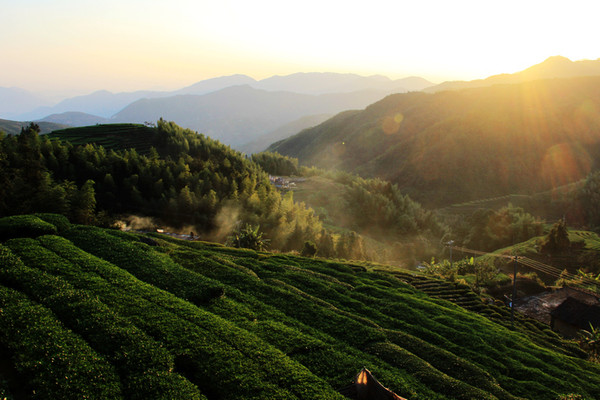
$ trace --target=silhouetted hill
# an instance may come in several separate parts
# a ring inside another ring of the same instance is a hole
[[[220,90],[231,86],[248,85],[256,84],[256,80],[246,75],[236,74],[237,75],[225,76],[203,80],[191,85],[170,93],[170,95],[177,95],[186,94],[201,95]]]
[[[110,123],[110,119],[101,117],[96,115],[89,114],[81,112],[63,112],[65,113],[55,114],[49,115],[41,119],[36,121],[36,123],[49,122],[66,125],[74,127],[86,126],[98,124],[103,124]]]
[[[495,75],[484,79],[469,81],[451,81],[442,83],[438,85],[429,87],[424,89],[425,92],[436,92],[444,90],[455,90],[468,88],[483,87],[498,84],[506,84],[519,83],[541,79],[564,78],[592,76],[600,76],[600,59],[596,60],[585,60],[573,62],[567,58],[560,56],[554,56],[548,58],[543,62],[516,73]]]
[[[81,112],[107,118],[109,118],[124,107],[133,102],[141,98],[151,98],[163,96],[167,96],[168,92],[142,91],[117,93],[113,93],[104,90],[100,90],[87,95],[78,96],[66,99],[51,107],[43,107],[37,108],[20,116],[23,119],[41,119],[48,115],[69,112]]]
[[[442,205],[515,193],[530,193],[546,190],[581,179],[597,166],[597,157],[600,153],[600,77],[559,79],[457,91],[447,91],[434,94],[412,93],[391,95],[361,111],[345,112],[320,125],[271,146],[268,150],[299,159],[301,164],[340,169],[371,177],[379,177],[396,183],[413,198],[428,205]]]

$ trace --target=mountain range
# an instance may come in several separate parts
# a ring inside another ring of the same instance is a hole
[[[383,76],[374,76],[366,77],[353,74],[323,73],[298,73],[285,76],[275,76],[261,80],[256,80],[248,76],[239,74],[208,79],[174,91],[142,91],[114,93],[104,90],[97,91],[90,94],[68,98],[56,104],[51,106],[40,97],[21,89],[13,88],[0,88],[0,99],[8,99],[0,104],[4,105],[0,110],[0,115],[23,120],[32,120],[43,119],[52,114],[68,112],[82,112],[102,117],[109,118],[129,104],[141,99],[147,99],[169,97],[180,95],[203,95],[234,86],[247,85],[257,89],[269,91],[282,91],[315,95],[331,93],[346,93],[367,90],[381,90],[389,93],[419,90],[434,84],[422,78],[415,77],[393,80]],[[17,101],[7,101],[15,97]]]
[[[259,81],[244,75],[232,75],[205,80],[172,92],[143,91],[113,94],[107,91],[98,91],[88,95],[66,99],[51,107],[40,107],[18,116],[22,120],[32,120],[59,123],[74,126],[82,126],[101,123],[136,122],[153,122],[162,117],[241,149],[244,144],[254,142],[248,149],[256,151],[266,148],[271,142],[257,141],[258,137],[271,135],[277,140],[314,125],[315,117],[319,123],[323,120],[317,116],[331,115],[350,108],[362,108],[390,93],[420,90],[433,84],[425,79],[416,77],[394,80],[381,76],[366,77],[353,74],[321,73],[299,73],[286,76],[276,76]]]
[[[175,121],[181,126],[195,130],[236,148],[285,125],[311,115],[334,114],[349,109],[360,109],[384,97],[387,93],[377,90],[369,90],[345,93],[313,95],[290,92],[276,92],[261,90],[245,85],[231,87],[201,96],[189,95],[181,95],[165,98],[139,100],[129,105],[112,117],[112,121],[141,123],[148,121],[156,121],[161,117],[165,119]]]

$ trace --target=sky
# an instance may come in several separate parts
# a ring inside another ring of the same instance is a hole
[[[596,21],[600,5],[597,1],[480,0],[476,1],[452,0],[372,0],[359,2],[330,0],[283,1],[279,0],[167,0],[0,0],[0,87],[18,87],[37,92],[88,92],[103,89],[115,92],[149,89],[154,90],[174,90],[208,78],[236,74],[245,74],[257,79],[300,72],[338,72],[365,75],[381,74],[394,79],[418,75],[436,83],[448,80],[473,80],[501,73],[513,73],[543,61],[550,56],[560,55],[576,60],[600,58],[600,24]]]

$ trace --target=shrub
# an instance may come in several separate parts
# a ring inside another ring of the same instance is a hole
[[[55,226],[33,215],[18,215],[0,218],[0,241],[4,241],[11,238],[26,237],[35,237],[47,234],[56,234],[58,230]]]

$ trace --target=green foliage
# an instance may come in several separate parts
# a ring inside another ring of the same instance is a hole
[[[524,211],[524,208],[516,207],[509,203],[508,205],[496,211],[487,209],[480,209],[474,212],[464,223],[463,227],[455,227],[456,238],[466,247],[483,251],[493,251],[516,243],[525,241],[533,237],[541,235],[543,231],[543,223],[532,215]]]
[[[65,398],[116,399],[123,398],[119,380],[114,368],[86,342],[63,325],[54,313],[42,305],[33,301],[20,291],[4,286],[6,274],[19,274],[24,267],[21,261],[5,247],[0,245],[0,262],[3,281],[0,285],[0,345],[9,351],[11,363],[24,381],[26,388],[25,392],[33,398]]]
[[[550,230],[550,232],[544,238],[541,245],[541,252],[553,254],[563,252],[570,248],[571,244],[569,237],[565,220],[564,219],[555,223]]]
[[[334,255],[341,258],[352,259],[365,259],[383,262],[393,260],[395,264],[399,261],[411,266],[423,259],[437,254],[439,238],[443,236],[448,229],[434,213],[425,209],[399,190],[398,186],[379,179],[364,179],[354,175],[342,172],[330,172],[318,171],[318,175],[298,183],[298,187],[294,191],[294,196],[315,209],[325,224],[332,225],[354,232],[360,236],[361,245],[356,247],[343,242],[357,239],[349,237],[350,232],[346,232],[337,238],[337,252],[328,250],[331,246],[327,235],[321,235],[322,245],[318,245],[321,256],[330,257]]]
[[[260,225],[253,226],[246,224],[245,226],[238,229],[228,238],[226,244],[233,247],[250,249],[260,251],[264,251],[267,247],[270,239],[263,238],[263,234],[260,230]]]
[[[251,157],[253,162],[257,164],[266,172],[272,175],[286,176],[299,175],[298,163],[297,159],[284,156],[278,153],[263,152],[254,154]]]
[[[585,216],[585,221],[592,229],[597,230],[600,226],[600,212],[597,206],[600,202],[600,171],[590,173],[586,178],[584,185],[579,192],[579,199],[581,203],[581,209],[584,210]]]
[[[55,226],[58,232],[66,231],[71,225],[68,219],[64,215],[48,213],[38,213],[34,215],[42,220],[51,224]]]
[[[580,342],[585,350],[589,353],[591,358],[596,361],[600,361],[600,326],[594,327],[590,322],[589,326],[590,326],[589,330],[582,330],[580,333]]]
[[[317,254],[318,250],[317,246],[312,242],[307,240],[304,244],[303,249],[302,247],[301,255],[307,257],[313,257]]]
[[[32,215],[16,215],[14,216],[0,218],[0,241],[15,237],[35,237],[47,234],[53,234],[57,233],[57,229],[55,225],[51,224],[36,216]]]

